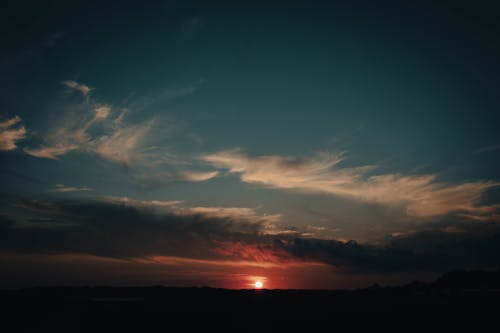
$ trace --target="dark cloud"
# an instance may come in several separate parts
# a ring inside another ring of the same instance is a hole
[[[327,263],[337,267],[342,267],[350,271],[371,273],[398,272],[440,272],[462,268],[500,268],[500,259],[497,254],[500,253],[500,226],[495,223],[478,223],[468,224],[461,224],[461,228],[452,227],[432,229],[393,237],[384,245],[372,245],[360,244],[354,241],[344,242],[333,240],[325,240],[298,238],[289,243],[281,242],[281,247],[296,257],[306,260],[315,260]]]
[[[160,256],[175,256],[200,259],[237,260],[278,263],[295,262],[319,262],[328,264],[348,272],[363,273],[412,272],[439,272],[461,268],[500,268],[500,227],[498,223],[484,223],[459,221],[454,224],[448,222],[434,225],[425,230],[390,237],[383,245],[363,244],[353,241],[324,240],[304,237],[297,233],[275,235],[264,232],[268,227],[265,221],[254,221],[229,216],[212,216],[202,213],[186,214],[186,210],[135,204],[129,204],[92,200],[80,200],[53,202],[26,200],[18,203],[17,208],[35,215],[27,221],[33,224],[17,224],[14,218],[0,215],[0,251],[41,254],[46,253],[78,253],[127,259]]]
[[[153,207],[136,207],[124,204],[94,201],[72,201],[56,202],[25,200],[18,203],[18,207],[35,215],[30,221],[51,220],[51,228],[30,227],[25,225],[21,227],[15,226],[11,219],[7,217],[0,218],[0,251],[16,251],[32,253],[84,253],[111,257],[130,258],[160,255],[170,255],[200,258],[217,258],[216,252],[211,250],[215,241],[228,240],[255,242],[262,224],[240,221],[236,219],[217,217],[210,217],[203,214],[193,214],[185,215],[164,211],[160,212]]]

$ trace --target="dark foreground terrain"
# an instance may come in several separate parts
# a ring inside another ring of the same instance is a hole
[[[212,332],[226,331],[241,332],[333,331],[342,329],[366,327],[396,331],[462,328],[478,331],[482,330],[497,331],[500,320],[500,272],[456,271],[445,275],[433,283],[428,284],[416,282],[400,287],[374,287],[350,291],[286,290],[231,290],[207,288],[129,287],[47,287],[0,291],[0,301],[2,308],[1,323],[4,328],[13,325],[7,332],[15,332],[30,328],[37,332],[73,331],[98,331],[119,332],[124,330],[140,332],[144,331],[179,332],[189,331]]]

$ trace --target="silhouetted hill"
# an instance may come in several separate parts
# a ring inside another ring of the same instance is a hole
[[[415,282],[399,287],[382,287],[375,285],[369,288],[354,290],[233,290],[209,288],[134,287],[44,287],[16,290],[0,290],[0,300],[3,310],[3,322],[11,321],[20,326],[31,325],[36,326],[38,331],[51,331],[61,329],[69,331],[82,330],[116,329],[133,328],[140,331],[146,327],[156,325],[181,325],[184,331],[189,330],[212,329],[236,331],[257,331],[274,328],[279,331],[320,327],[324,325],[341,324],[360,325],[370,323],[394,323],[404,321],[412,327],[426,323],[446,325],[461,324],[466,321],[477,329],[480,325],[496,318],[500,303],[500,272],[470,271],[458,271],[445,274],[434,283]]]

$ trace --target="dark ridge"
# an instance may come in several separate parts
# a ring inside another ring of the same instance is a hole
[[[84,331],[97,330],[105,327],[113,331],[133,328],[139,331],[155,325],[181,325],[183,331],[204,329],[209,331],[226,329],[237,332],[246,331],[256,332],[263,328],[278,328],[283,331],[337,324],[363,325],[367,323],[395,323],[402,320],[411,322],[412,326],[427,323],[451,325],[456,324],[461,326],[465,320],[476,329],[496,318],[500,303],[500,271],[456,271],[445,274],[433,283],[414,282],[404,286],[394,287],[383,287],[376,285],[368,288],[355,290],[232,290],[203,287],[199,288],[180,288],[156,286],[148,287],[113,287],[107,286],[85,287],[43,287],[15,290],[0,290],[0,300],[3,310],[3,322],[12,321],[18,326],[35,325],[38,331],[52,331],[59,329],[70,331],[80,330]]]

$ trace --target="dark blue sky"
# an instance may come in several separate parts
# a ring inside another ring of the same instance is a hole
[[[252,267],[279,262],[301,262],[292,268],[300,278],[287,282],[269,282],[273,286],[327,287],[354,286],[387,273],[436,272],[435,264],[411,267],[400,263],[387,248],[395,247],[416,256],[421,245],[429,241],[429,257],[442,255],[445,262],[454,255],[454,246],[440,254],[431,253],[435,243],[481,242],[483,236],[495,234],[499,220],[500,142],[499,130],[500,24],[493,4],[473,2],[327,1],[166,1],[105,3],[97,1],[5,3],[1,12],[0,96],[0,217],[15,241],[0,250],[18,255],[94,255],[100,258],[183,258],[186,268],[200,263],[188,260],[208,260],[200,270],[225,272],[211,261],[245,262]],[[338,249],[354,239],[361,252],[388,257],[390,264],[368,265]],[[340,283],[322,270],[320,282],[309,285],[317,265],[333,266],[337,275],[362,274],[362,279],[352,285]],[[466,255],[444,267],[496,267],[486,252],[479,257]],[[128,232],[149,235],[123,253],[102,246],[104,235],[118,239],[119,246],[127,246]],[[212,272],[198,282],[231,287],[242,286]],[[100,209],[110,222],[101,234],[86,233],[96,220],[101,220]],[[125,209],[138,215],[126,233],[120,226]],[[166,236],[157,247],[147,245],[154,229]],[[164,283],[189,284],[195,280],[166,275]],[[135,283],[156,282],[156,274],[148,270]],[[206,220],[207,229],[186,227],[194,221]],[[37,248],[25,243],[33,237],[47,241],[40,240]],[[160,216],[169,221],[169,227],[157,227]],[[268,274],[251,271],[243,280]],[[6,259],[21,267],[24,259]],[[198,242],[196,236],[206,241],[196,252]],[[66,246],[71,240],[86,246]],[[171,245],[181,238],[185,247]],[[306,241],[315,244],[302,249]]]

